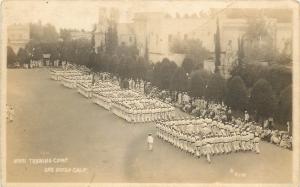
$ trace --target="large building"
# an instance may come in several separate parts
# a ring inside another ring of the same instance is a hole
[[[20,48],[25,48],[26,44],[29,42],[30,38],[30,28],[29,24],[23,24],[25,25],[17,24],[12,24],[14,25],[9,25],[8,28],[7,32],[8,34],[8,43],[7,45],[11,47],[16,54],[17,54]]]
[[[106,34],[110,23],[114,22],[115,23],[119,23],[120,14],[118,9],[116,8],[110,8],[102,7],[99,9],[99,13],[98,22],[96,25],[95,36],[95,48],[96,52],[105,45],[105,36]]]
[[[134,30],[133,23],[120,23],[117,25],[118,37],[118,41],[119,45],[128,45],[126,46],[134,45],[135,43],[135,39],[136,39]]]
[[[226,52],[230,46],[232,55],[236,55],[238,48],[238,39],[244,37],[244,36],[249,24],[247,16],[256,15],[261,12],[261,10],[255,9],[230,9],[221,12],[217,9],[212,9],[210,16],[195,16],[173,17],[163,12],[135,12],[132,21],[127,23],[118,23],[118,32],[119,44],[133,45],[133,44],[137,45],[141,56],[143,56],[147,47],[150,61],[155,63],[166,57],[180,65],[185,55],[172,52],[171,47],[174,40],[198,39],[202,41],[203,46],[213,54],[214,50],[214,38],[217,28],[217,18],[219,22],[220,40],[222,54],[221,59],[221,65],[227,69],[232,65],[225,60]],[[292,31],[291,16],[288,12],[282,12],[282,10],[275,10],[265,9],[262,16],[266,20],[268,31],[271,35],[273,39],[272,46],[281,51],[291,46]],[[107,24],[107,14],[103,14],[106,11],[100,10],[99,17],[99,26],[104,34]],[[101,41],[104,45],[104,39],[98,40],[98,44]]]
[[[171,47],[175,40],[185,40],[195,38],[197,38],[197,30],[201,25],[205,23],[206,19],[194,18],[173,18],[164,13],[160,12],[142,12],[140,13],[136,13],[134,19],[134,26],[136,37],[137,44],[140,50],[140,54],[142,55],[145,53],[146,45],[147,45],[149,55],[149,59],[154,63],[160,61],[166,57],[174,61],[179,64],[181,63],[185,55],[183,54],[177,54],[172,52]]]

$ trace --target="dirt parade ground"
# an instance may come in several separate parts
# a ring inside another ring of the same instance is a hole
[[[15,69],[7,71],[8,77],[7,83],[8,93],[7,103],[15,107],[15,118],[13,122],[7,123],[7,182],[148,182],[163,182],[212,183],[217,182],[234,183],[287,183],[292,181],[292,151],[281,148],[265,142],[260,143],[260,155],[253,152],[243,152],[214,156],[210,165],[203,157],[195,158],[154,136],[154,149],[151,153],[147,149],[146,139],[148,133],[155,133],[154,123],[140,124],[131,124],[118,117],[111,112],[95,104],[78,93],[76,89],[69,89],[62,86],[60,82],[51,80],[48,69],[34,69],[30,70],[20,69]]]

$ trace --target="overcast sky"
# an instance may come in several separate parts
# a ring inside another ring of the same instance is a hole
[[[8,25],[14,23],[23,23],[36,22],[40,20],[44,23],[52,23],[57,29],[62,28],[72,28],[90,30],[92,29],[92,25],[98,21],[98,13],[99,7],[118,7],[121,12],[121,21],[124,20],[125,11],[130,8],[136,11],[164,11],[174,15],[176,11],[181,13],[181,14],[197,12],[198,14],[201,10],[206,11],[210,8],[223,8],[229,5],[232,6],[237,6],[237,3],[232,3],[233,1],[191,1],[150,1],[134,0],[112,1],[101,1],[91,0],[87,1],[75,0],[71,1],[43,0],[19,1],[14,0],[10,1],[6,1],[4,6],[7,23]],[[256,7],[259,5],[251,3]],[[271,5],[269,1],[267,5]]]

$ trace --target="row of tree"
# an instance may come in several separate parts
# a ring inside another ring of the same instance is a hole
[[[231,79],[226,80],[218,73],[210,73],[202,69],[194,70],[190,75],[188,70],[183,66],[179,67],[173,62],[172,62],[167,59],[165,59],[154,65],[152,83],[159,88],[172,91],[180,91],[189,93],[193,97],[206,98],[204,99],[220,102],[224,102],[234,110],[242,111],[247,110],[254,115],[256,120],[259,120],[273,116],[279,122],[283,124],[287,121],[292,121],[292,78],[291,70],[283,66],[259,67],[255,65],[248,65],[245,67],[238,67],[233,70]]]
[[[49,24],[42,25],[42,24],[43,23],[40,22],[36,23],[31,23],[30,26],[30,39],[29,43],[24,47],[26,48],[20,48],[17,53],[16,55],[10,46],[7,47],[7,64],[8,66],[12,66],[17,62],[22,66],[23,64],[27,64],[29,63],[31,59],[36,60],[42,59],[44,53],[45,54],[51,54],[51,61],[58,59],[60,52],[61,43],[59,41],[59,34],[56,30],[56,29],[53,25]]]
[[[221,102],[223,101],[234,110],[242,111],[247,110],[255,116],[256,120],[258,120],[274,116],[275,120],[283,124],[287,121],[291,121],[292,117],[292,77],[291,70],[282,66],[271,66],[266,67],[254,65],[249,65],[241,67],[237,67],[233,70],[231,79],[226,80],[218,73],[210,73],[200,68],[192,71],[183,64],[180,68],[174,62],[164,59],[162,61],[155,64],[153,69],[151,83],[161,89],[164,90],[187,92],[193,97],[206,98],[204,99]],[[186,59],[185,58],[184,62],[191,61]]]
[[[59,35],[51,25],[32,25],[31,34],[31,40],[28,44],[25,49],[20,49],[16,56],[11,49],[8,49],[8,63],[15,61],[16,59],[21,63],[28,63],[30,59],[41,59],[43,53],[50,53],[52,61],[58,59],[89,67],[94,71],[110,72],[116,75],[122,79],[128,78],[148,80],[155,86],[162,90],[187,92],[194,97],[203,97],[208,100],[223,101],[233,109],[242,111],[248,110],[258,118],[262,118],[272,116],[276,116],[277,120],[281,122],[291,120],[292,110],[292,91],[291,70],[279,65],[273,65],[269,67],[264,67],[247,63],[242,63],[231,71],[232,76],[229,80],[225,80],[218,72],[214,74],[205,71],[201,65],[203,59],[207,57],[208,51],[203,48],[200,41],[186,40],[182,46],[175,42],[173,49],[178,52],[187,54],[180,67],[174,62],[166,58],[159,62],[153,64],[148,61],[148,53],[146,49],[145,57],[139,56],[137,47],[135,45],[131,46],[118,45],[117,30],[112,22],[106,34],[105,43],[96,54],[94,48],[95,40],[94,35],[91,41],[83,39],[73,40],[70,37],[70,31],[66,30],[61,30]],[[218,34],[215,34],[215,41],[218,41]],[[216,52],[220,50],[216,45]]]

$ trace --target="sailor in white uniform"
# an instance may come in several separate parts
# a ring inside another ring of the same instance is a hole
[[[152,151],[153,149],[154,138],[153,138],[151,133],[149,133],[147,138],[148,148],[149,151]]]
[[[256,133],[253,141],[254,141],[255,146],[254,147],[255,152],[258,154],[260,153],[259,144],[260,139],[258,134]]]

